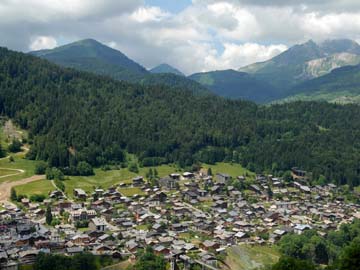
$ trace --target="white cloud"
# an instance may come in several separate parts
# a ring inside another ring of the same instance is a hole
[[[189,6],[176,14],[172,14],[158,7],[144,5],[144,0],[25,0],[0,0],[0,32],[3,46],[19,50],[37,49],[55,46],[56,42],[63,43],[85,38],[93,38],[120,50],[146,67],[151,67],[164,62],[174,65],[186,73],[216,69],[238,68],[249,63],[267,60],[295,43],[303,42],[308,39],[349,38],[360,40],[360,0],[272,0],[193,0]]]
[[[286,50],[288,47],[282,44],[265,46],[254,43],[247,43],[239,45],[231,43],[224,43],[224,52],[220,55],[212,55],[206,59],[206,65],[208,66],[208,70],[217,69],[235,69],[255,62],[259,62],[267,60],[273,57]]]
[[[56,39],[50,36],[37,36],[39,37],[35,37],[31,44],[29,48],[33,51],[45,49],[51,49],[56,47],[57,46],[57,42]]]
[[[160,21],[165,18],[170,16],[170,13],[162,11],[159,7],[141,7],[139,8],[131,14],[130,18],[140,23],[142,23],[152,21]]]

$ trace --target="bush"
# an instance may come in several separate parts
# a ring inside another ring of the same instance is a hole
[[[11,193],[10,197],[11,201],[17,201],[17,194],[14,188],[11,188]]]
[[[22,143],[17,139],[13,139],[12,143],[9,145],[8,150],[13,153],[16,153],[21,151],[21,149]]]
[[[78,221],[75,223],[75,227],[78,228],[87,228],[89,224],[89,221],[83,220],[85,221]]]
[[[80,162],[79,162],[77,166],[77,171],[80,176],[87,176],[94,175],[94,172],[92,166],[88,163],[84,161]]]
[[[57,179],[55,179],[55,181],[54,181],[56,186],[62,191],[64,192],[65,190],[65,185],[61,180]]]
[[[40,194],[35,194],[30,196],[30,200],[33,202],[42,202],[44,201],[46,197],[44,195]]]
[[[131,162],[128,167],[129,171],[132,172],[137,173],[139,172],[138,165],[136,162]]]
[[[40,175],[45,174],[47,167],[48,169],[48,164],[46,162],[42,161],[41,161],[35,165],[35,174]]]
[[[51,180],[62,180],[64,179],[64,175],[62,171],[60,169],[56,168],[50,168],[48,167],[45,172],[46,176],[46,179]]]

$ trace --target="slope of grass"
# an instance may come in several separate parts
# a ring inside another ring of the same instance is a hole
[[[29,197],[35,194],[48,196],[51,191],[55,190],[50,180],[39,180],[24,185],[20,185],[15,187],[15,189],[18,195],[20,194],[25,195]]]
[[[9,162],[8,158],[1,159],[0,162],[0,168],[5,169],[5,170],[9,168],[12,169],[24,170],[24,172],[14,176],[4,177],[5,178],[0,178],[0,182],[15,181],[25,178],[30,177],[34,175],[35,166],[37,163],[37,161],[33,161],[29,160],[23,158],[23,154],[19,154],[13,155],[14,159],[14,162]],[[16,173],[13,170],[11,174]]]
[[[17,173],[17,171],[12,170],[8,169],[4,169],[0,168],[0,177],[8,175]]]
[[[135,187],[131,187],[129,188],[122,188],[118,190],[121,194],[127,197],[131,197],[135,195],[144,195],[144,192],[139,188]]]
[[[235,177],[248,174],[250,177],[254,177],[255,175],[254,173],[241,166],[240,164],[235,164],[219,162],[214,165],[206,164],[202,164],[202,167],[207,169],[210,168],[211,168],[213,175],[216,175],[218,173],[225,173],[231,175],[229,176]]]
[[[135,173],[131,172],[127,169],[116,170],[104,171],[100,169],[95,169],[95,175],[87,177],[75,176],[69,177],[69,179],[64,181],[66,189],[66,193],[71,197],[73,193],[73,188],[81,188],[88,192],[93,191],[94,187],[108,188],[113,185],[116,185],[120,183],[131,183],[132,179],[138,175],[145,176],[149,169],[150,168],[139,168],[139,173]],[[175,167],[168,165],[161,165],[163,166],[154,167],[158,171],[158,175],[161,177],[165,176],[176,171]],[[136,192],[135,194],[140,194]]]
[[[243,245],[239,246],[235,246],[228,249],[227,252],[228,255],[226,259],[226,263],[230,266],[232,270],[248,270],[260,268],[264,266],[273,264],[279,259],[280,255],[278,251],[277,251],[275,247],[265,246],[254,246]]]

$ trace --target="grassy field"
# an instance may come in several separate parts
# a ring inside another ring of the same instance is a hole
[[[103,188],[105,189],[113,185],[116,185],[120,183],[131,183],[132,179],[133,178],[138,175],[145,176],[149,169],[150,168],[139,168],[139,173],[134,173],[125,168],[125,169],[105,171],[99,169],[95,169],[95,175],[87,177],[77,176],[72,176],[65,180],[64,182],[66,189],[65,191],[69,197],[73,197],[73,188],[80,188],[90,193],[96,188]],[[20,175],[0,179],[0,181],[17,180],[34,175],[33,174],[36,162],[23,159],[15,155],[15,162],[11,163],[6,159],[0,161],[0,167],[7,168],[24,169],[26,172]],[[214,165],[203,164],[204,169],[211,167],[213,174],[220,173],[226,173],[234,177],[247,174],[253,176],[255,175],[238,164],[218,163]],[[164,165],[156,167],[159,177],[167,176],[171,173],[176,172],[177,168],[171,165]],[[131,196],[135,194],[141,195],[144,193],[139,189],[129,188],[119,190],[126,196]],[[37,194],[43,191],[44,192],[48,193],[48,189],[38,189]],[[34,190],[30,184],[29,191],[31,192]],[[24,190],[28,187],[25,184]],[[29,195],[29,192],[25,193]],[[50,182],[46,184],[51,184]]]
[[[280,255],[276,248],[277,247],[263,246],[254,246],[242,245],[240,246],[236,246],[232,247],[227,250],[228,254],[226,259],[226,263],[230,266],[232,270],[250,270],[260,268],[267,265],[275,263],[279,259]]]
[[[15,174],[19,172],[12,170],[8,169],[4,169],[0,168],[0,177],[12,174]]]
[[[216,175],[216,173],[224,173],[228,174],[233,177],[236,177],[242,175],[246,175],[246,173],[251,176],[254,177],[255,175],[254,173],[241,166],[242,165],[238,164],[232,163],[234,164],[219,162],[214,165],[206,164],[202,164],[203,168],[207,168],[205,169],[211,168],[213,175]]]
[[[116,170],[104,171],[100,169],[95,169],[95,176],[85,177],[76,176],[74,177],[69,177],[69,179],[64,181],[66,189],[66,193],[71,197],[73,193],[73,188],[81,188],[86,191],[89,192],[93,191],[95,187],[107,188],[113,185],[116,185],[120,183],[131,183],[132,179],[138,175],[145,176],[149,169],[150,168],[140,168],[138,173],[134,173],[125,168],[126,169]],[[165,176],[169,174],[175,172],[176,168],[169,165],[163,165],[161,166],[155,167],[157,170],[160,177]],[[130,189],[125,191],[125,193],[134,195],[135,194],[141,195],[142,193],[135,192],[136,191]],[[136,193],[132,194],[134,192]]]
[[[32,195],[36,194],[48,196],[51,191],[55,190],[50,180],[37,180],[39,181],[34,181],[34,182],[23,185],[18,185],[20,186],[15,187],[15,189],[18,195],[23,194],[21,195],[26,195],[29,197]]]
[[[121,194],[127,197],[132,197],[132,196],[137,194],[138,195],[142,195],[146,194],[139,188],[135,187],[131,187],[129,188],[122,188],[118,190]]]
[[[13,169],[17,169],[24,170],[25,172],[15,176],[11,176],[2,178],[0,178],[0,182],[10,181],[14,181],[29,177],[34,175],[34,171],[37,161],[33,161],[29,160],[23,158],[23,154],[21,153],[19,154],[13,155],[15,161],[10,163],[8,158],[2,159],[0,161],[0,165],[1,171],[8,168]],[[12,174],[17,172],[11,171],[11,175]]]

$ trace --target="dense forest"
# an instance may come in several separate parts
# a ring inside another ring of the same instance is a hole
[[[212,163],[219,161],[237,162],[256,172],[270,171],[280,174],[294,165],[313,172],[314,179],[323,174],[328,181],[354,186],[360,184],[360,170],[358,165],[360,161],[360,107],[355,105],[342,106],[334,104],[310,102],[300,102],[264,107],[245,101],[236,101],[208,95],[199,95],[190,90],[175,89],[160,85],[148,86],[121,82],[88,73],[61,68],[44,60],[5,49],[0,49],[0,113],[15,120],[21,127],[29,130],[30,139],[33,143],[28,158],[46,160],[51,167],[75,168],[81,160],[96,166],[111,163],[121,163],[125,161],[126,152],[136,154],[143,165],[154,165],[162,163],[177,163],[181,166],[188,166],[198,161]]]

